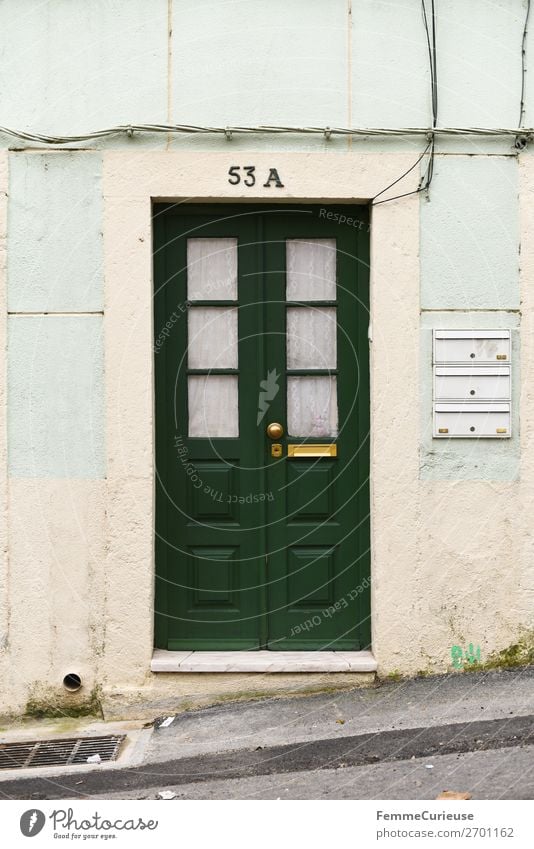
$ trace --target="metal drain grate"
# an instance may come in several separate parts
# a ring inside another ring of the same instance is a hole
[[[10,743],[0,744],[0,769],[12,769],[42,766],[63,766],[87,763],[87,758],[98,754],[102,761],[111,761],[116,759],[122,742],[126,735],[112,735],[97,737],[75,738],[27,742],[29,743]]]

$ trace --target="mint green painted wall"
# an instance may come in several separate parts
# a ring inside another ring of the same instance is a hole
[[[214,125],[270,123],[299,125],[408,126],[430,124],[429,72],[420,0],[307,0],[306,4],[284,0],[198,0],[193,4],[174,0],[38,0],[4,0],[0,5],[0,45],[4,45],[0,110],[3,125],[47,133],[75,133],[128,122],[176,122]],[[8,242],[9,311],[17,313],[66,312],[73,316],[40,318],[41,336],[13,323],[9,351],[11,468],[15,474],[64,475],[69,468],[87,476],[103,474],[103,423],[99,422],[102,386],[88,397],[75,396],[81,407],[70,412],[77,428],[92,419],[94,439],[102,438],[101,446],[79,445],[73,435],[65,441],[37,383],[33,385],[34,436],[25,423],[29,401],[17,400],[33,367],[31,353],[39,352],[39,377],[53,382],[61,352],[52,345],[51,334],[66,335],[65,349],[75,354],[78,384],[94,386],[103,378],[88,352],[99,349],[93,332],[101,317],[75,315],[102,311],[100,149],[173,146],[201,151],[307,150],[349,154],[351,150],[412,150],[415,160],[423,148],[423,140],[355,140],[289,136],[235,137],[230,143],[220,136],[172,137],[135,135],[131,140],[123,136],[79,144],[96,152],[12,152],[10,167]],[[479,321],[464,311],[519,310],[518,264],[519,260],[517,162],[509,141],[461,139],[437,142],[435,177],[428,201],[421,199],[421,286],[422,328],[439,319],[435,311],[448,310],[447,323]],[[526,0],[448,0],[437,3],[440,124],[515,125],[519,110],[521,36]],[[455,475],[516,476],[516,442],[499,443],[497,452],[457,441],[451,449],[424,440],[421,457],[423,475],[449,478]],[[431,372],[422,330],[421,408],[423,417],[430,416]],[[534,123],[534,88],[526,77],[526,122]],[[526,64],[534,65],[534,29],[530,27]],[[489,314],[487,321],[516,321],[515,314]],[[482,466],[473,463],[474,450],[487,455]],[[71,328],[75,326],[80,353],[75,350]],[[0,135],[0,145],[14,144],[9,137]],[[26,447],[32,462],[22,460]]]
[[[0,4],[0,43],[2,47],[2,85],[0,89],[0,112],[2,126],[47,133],[74,134],[101,127],[133,122],[160,122],[166,120],[167,100],[167,0],[90,0],[3,0]]]
[[[520,465],[520,432],[519,409],[520,383],[519,315],[513,312],[427,312],[422,314],[420,337],[421,374],[420,423],[421,429],[420,478],[430,480],[514,480],[519,477]],[[432,381],[433,377],[432,360],[432,332],[433,328],[450,329],[510,329],[512,337],[512,435],[510,439],[483,439],[479,440],[465,439],[432,439]]]
[[[221,3],[198,0],[195,4],[173,3],[170,88],[171,116],[173,122],[212,126],[257,125],[346,126],[350,120],[350,23],[347,0],[308,0],[305,6],[280,0]],[[347,139],[336,139],[326,143],[323,137],[291,136],[267,136],[241,137],[237,135],[229,142],[219,136],[173,136],[171,147],[199,150],[275,150],[347,151]]]
[[[0,90],[0,113],[3,125],[47,133],[75,133],[130,122],[229,123],[353,124],[359,126],[410,126],[429,123],[430,109],[428,63],[420,0],[293,0],[197,0],[189,3],[177,0],[1,0],[0,9],[3,84]],[[440,124],[511,126],[518,122],[521,36],[527,0],[447,0],[437,3]],[[93,143],[97,146],[165,145],[165,137],[126,139],[122,137]],[[534,123],[534,87],[526,85],[527,122]],[[529,28],[528,55],[534,50],[534,27]],[[292,139],[295,147],[310,145],[310,139]],[[488,143],[481,141],[477,149],[482,152]],[[460,142],[466,150],[472,143]]]
[[[520,320],[518,178],[517,157],[488,156],[472,157],[448,155],[437,157],[429,200],[421,198],[420,239],[421,263],[421,398],[421,435],[420,476],[425,479],[445,480],[466,479],[512,480],[519,476],[519,434],[520,358],[518,329]],[[512,436],[510,440],[441,440],[432,438],[432,328],[499,328],[513,329]]]
[[[346,0],[310,0],[305,4],[287,1],[214,3],[207,0],[197,0],[196,4],[173,2],[173,45],[172,104],[174,121],[198,124],[219,125],[246,123],[257,124],[277,124],[346,125],[348,118],[349,75],[348,48],[349,23]]]
[[[99,153],[74,152],[34,153],[11,153],[9,162],[10,186],[8,205],[8,453],[10,474],[17,477],[98,478],[105,475],[103,400],[104,392],[102,323],[103,291],[101,157]]]
[[[351,99],[352,125],[365,127],[428,126],[430,109],[428,52],[424,36],[421,12],[421,3],[410,0],[396,0],[395,4],[381,0],[353,0],[351,18],[352,53],[351,58]]]
[[[9,471],[12,476],[19,477],[92,479],[104,476],[103,348],[102,337],[102,316],[10,316],[8,323],[9,362],[8,367],[8,449]]]
[[[428,200],[421,199],[421,308],[426,309],[519,309],[518,269],[519,265],[518,176],[517,157],[470,157],[449,155],[436,157],[435,173]]]
[[[440,125],[445,126],[478,127],[514,127],[518,125],[521,79],[521,43],[526,7],[524,0],[437,0],[438,16],[439,59],[438,68]],[[530,120],[533,121],[534,93],[531,89],[528,93]],[[534,32],[531,27],[529,38],[529,49],[534,51]],[[479,153],[484,149],[484,143],[478,144]]]
[[[304,3],[281,0],[197,0],[194,4],[171,0],[40,0],[4,0],[0,5],[0,41],[10,48],[2,53],[3,84],[0,91],[0,111],[3,125],[49,133],[76,133],[120,123],[167,121],[170,112],[173,121],[184,123],[347,123],[350,117],[356,126],[410,126],[427,122],[429,114],[428,69],[420,0],[308,0]],[[519,106],[520,45],[526,0],[448,0],[437,4],[441,124],[510,126],[516,124]],[[527,86],[527,120],[534,121],[534,91]],[[530,28],[529,47],[534,45],[534,31]]]
[[[103,309],[101,157],[99,153],[69,152],[43,154],[18,152],[9,156],[10,187],[8,205],[8,309],[12,312],[46,312],[97,311]]]

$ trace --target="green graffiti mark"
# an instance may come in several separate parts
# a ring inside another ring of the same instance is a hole
[[[463,667],[463,650],[458,646],[455,645],[451,647],[451,654],[452,664],[454,668],[459,669]]]
[[[465,651],[459,646],[455,645],[451,647],[451,656],[452,664],[455,669],[462,669],[465,664],[473,664],[481,661],[481,655],[480,646],[474,647],[474,643],[470,643],[468,647]]]

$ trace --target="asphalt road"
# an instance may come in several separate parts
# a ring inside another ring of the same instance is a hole
[[[416,800],[434,799],[444,790],[469,791],[474,799],[486,800],[507,799],[534,799],[534,746],[482,751],[420,759],[379,763],[374,765],[357,767],[346,767],[226,780],[211,780],[183,785],[168,786],[164,789],[174,791],[177,800],[192,799],[230,800],[235,799],[355,800],[359,799]],[[156,799],[161,787],[152,787],[142,791],[111,793],[105,798],[136,799]]]
[[[295,698],[276,698],[218,705],[175,715],[164,727],[157,720],[140,765],[88,770],[72,767],[61,776],[48,777],[37,769],[30,775],[0,780],[0,799],[155,798],[160,790],[171,790],[177,799],[238,799],[242,798],[289,799],[434,799],[442,790],[466,790],[479,799],[534,799],[534,666],[500,671],[455,674],[381,683],[376,687]]]
[[[333,770],[340,771],[375,764],[393,764],[423,758],[432,763],[432,758],[478,752],[483,753],[498,750],[529,751],[534,743],[534,715],[522,716],[389,731],[313,740],[305,742],[232,751],[181,758],[119,770],[84,773],[73,771],[58,778],[33,777],[0,782],[1,798],[109,798],[111,794],[125,798],[128,793],[140,799],[141,791],[156,787],[160,789],[224,780],[246,779],[302,773],[320,773]],[[319,787],[323,777],[319,775]]]

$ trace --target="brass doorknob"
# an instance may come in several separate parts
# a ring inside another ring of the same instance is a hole
[[[269,438],[274,439],[279,439],[283,435],[284,431],[283,426],[277,422],[273,422],[268,425],[266,431]]]

